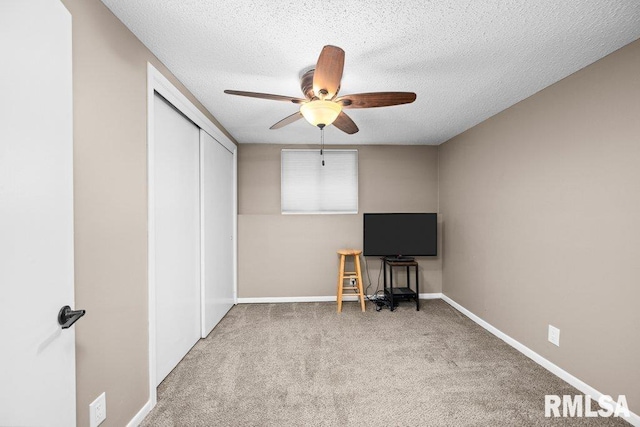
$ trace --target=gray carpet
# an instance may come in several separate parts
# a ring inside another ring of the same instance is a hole
[[[579,394],[576,390],[480,327],[441,300],[421,301],[421,311],[416,312],[414,304],[405,302],[395,311],[376,312],[371,304],[363,314],[353,302],[345,302],[342,314],[336,314],[336,303],[247,304],[234,307],[206,339],[199,342],[158,388],[158,406],[144,419],[143,426],[466,426],[563,425],[629,425],[618,418],[572,418],[552,419],[544,417],[544,394]]]

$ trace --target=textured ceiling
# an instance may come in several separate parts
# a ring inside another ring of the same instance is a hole
[[[102,0],[113,12],[193,93],[239,143],[319,143],[320,132],[302,119],[279,130],[269,130],[270,126],[298,110],[294,104],[223,94],[224,89],[264,92],[298,97],[300,73],[314,65],[323,46],[331,43],[346,51],[345,65],[340,94],[382,91],[414,91],[418,99],[412,104],[390,107],[346,111],[361,129],[357,134],[347,135],[330,125],[324,134],[328,144],[439,144],[493,115],[640,37],[640,2],[636,0],[511,1],[337,0]]]

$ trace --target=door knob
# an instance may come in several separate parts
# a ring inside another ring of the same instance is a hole
[[[70,327],[79,319],[86,314],[86,310],[72,310],[68,305],[61,308],[58,315],[58,323],[61,325],[62,329],[66,329]]]

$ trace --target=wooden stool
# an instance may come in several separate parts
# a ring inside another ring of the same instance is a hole
[[[360,301],[362,311],[365,312],[365,299],[364,295],[362,277],[359,257],[362,252],[361,250],[347,249],[342,249],[337,251],[340,256],[340,262],[338,278],[337,299],[337,311],[341,313],[342,307],[342,301],[343,295],[357,295]],[[347,256],[353,256],[354,260],[355,272],[349,272],[345,271],[345,261]],[[344,280],[356,279],[356,286],[344,286]],[[352,290],[356,293],[345,293],[344,290]]]

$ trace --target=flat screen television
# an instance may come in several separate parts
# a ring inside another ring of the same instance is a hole
[[[437,256],[437,213],[364,213],[363,247],[365,256],[380,256],[398,258],[413,256]]]

